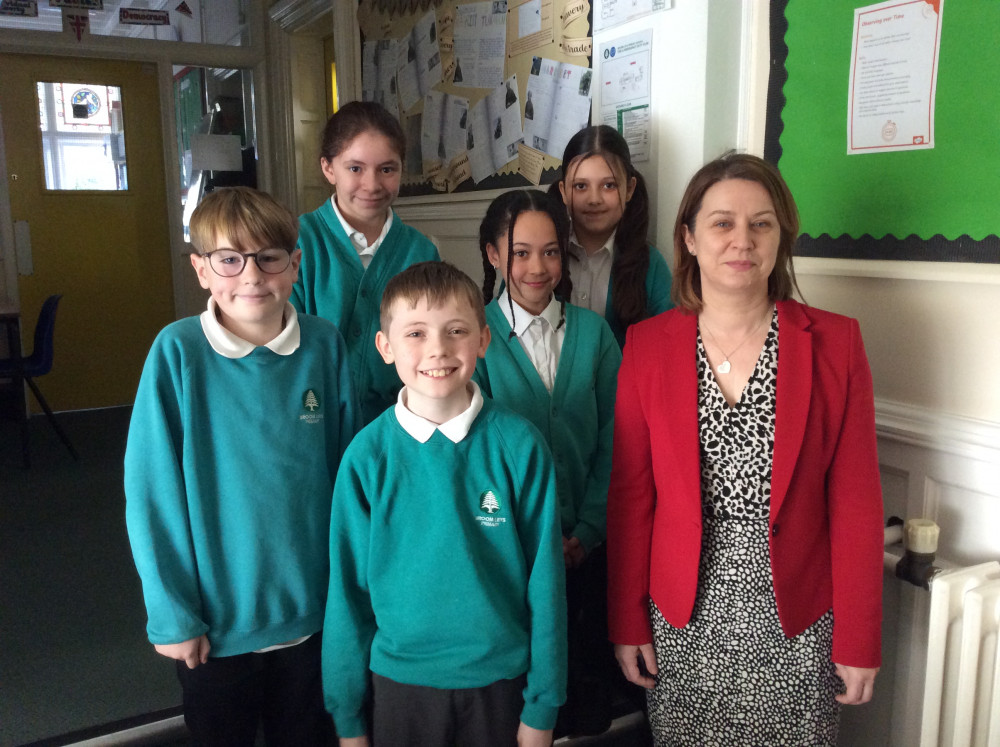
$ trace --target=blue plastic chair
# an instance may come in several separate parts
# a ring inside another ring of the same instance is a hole
[[[56,311],[62,295],[52,295],[45,300],[39,314],[35,329],[33,350],[29,356],[0,359],[0,378],[11,378],[16,382],[23,379],[28,385],[55,431],[74,459],[79,459],[78,455],[67,435],[59,423],[34,379],[50,372],[53,364],[54,354],[54,332]],[[22,430],[22,451],[25,468],[30,466],[30,458],[28,446],[28,433],[24,419]]]

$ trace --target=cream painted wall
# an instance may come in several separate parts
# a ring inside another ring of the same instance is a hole
[[[808,303],[859,318],[872,368],[877,398],[911,405],[931,411],[1000,423],[1000,345],[997,341],[1000,301],[1000,274],[995,267],[951,266],[913,267],[924,263],[880,263],[900,266],[887,269],[895,274],[920,270],[925,277],[887,277],[829,274],[834,271],[852,273],[852,267],[836,271],[828,260],[800,260],[799,284]]]
[[[745,78],[741,75],[741,61],[748,53],[744,39],[752,3],[729,0],[674,0],[669,9],[595,35],[595,50],[600,42],[616,39],[648,28],[652,30],[653,124],[650,161],[635,164],[647,181],[652,209],[649,236],[670,262],[673,223],[677,207],[690,176],[705,162],[729,149],[747,147],[740,114],[747,95]],[[592,121],[599,122],[600,96],[596,91]]]

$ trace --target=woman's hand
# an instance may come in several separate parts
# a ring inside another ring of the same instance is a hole
[[[207,636],[203,635],[197,638],[173,644],[153,644],[156,652],[169,658],[185,662],[189,669],[193,669],[199,665],[207,662],[210,646]]]
[[[862,668],[843,665],[835,663],[836,672],[846,685],[846,692],[835,697],[836,701],[844,705],[859,705],[869,702],[872,697],[875,678],[880,668]]]
[[[653,689],[656,683],[654,678],[658,671],[656,663],[654,647],[652,643],[648,643],[637,646],[616,644],[614,648],[616,658],[623,673],[628,681],[648,689]],[[646,670],[651,676],[643,675],[639,667],[640,656]]]

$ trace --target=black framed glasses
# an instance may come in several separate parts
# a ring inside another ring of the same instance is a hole
[[[244,269],[248,260],[252,258],[260,270],[267,274],[279,274],[285,271],[290,264],[291,254],[288,250],[281,248],[266,248],[253,253],[244,253],[231,249],[220,249],[201,255],[208,259],[211,267],[216,274],[223,277],[232,277],[240,275]]]

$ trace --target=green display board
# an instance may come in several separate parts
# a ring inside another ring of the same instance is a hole
[[[776,0],[771,7],[772,68],[769,92],[766,158],[778,164],[798,203],[804,237],[799,248],[805,255],[916,260],[1000,262],[1000,92],[1000,3],[993,0],[943,0],[940,54],[938,65],[933,149],[847,155],[847,115],[854,9],[873,4],[848,0]]]

